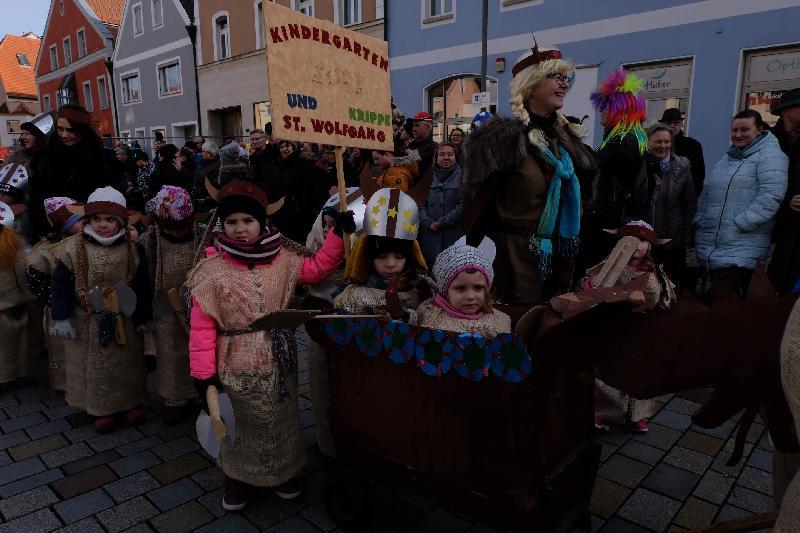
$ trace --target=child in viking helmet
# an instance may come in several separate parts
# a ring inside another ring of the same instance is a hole
[[[511,317],[492,307],[490,291],[494,276],[492,261],[494,257],[494,246],[487,240],[478,248],[467,245],[463,239],[439,253],[433,267],[433,274],[440,291],[432,298],[422,303],[418,310],[418,325],[430,328],[459,332],[476,332],[490,340],[501,333],[511,333]]]
[[[32,246],[28,239],[29,229],[29,225],[26,211],[21,207],[25,205],[26,194],[29,187],[29,176],[28,169],[23,165],[15,163],[11,163],[0,168],[0,201],[14,208],[15,214],[13,223],[14,229],[18,236],[23,239],[23,244],[26,251]]]
[[[416,310],[421,300],[417,289],[422,275],[428,270],[417,241],[419,218],[417,204],[411,196],[397,189],[383,188],[374,193],[368,202],[364,218],[364,231],[348,258],[344,276],[352,283],[334,299],[334,307],[354,314],[363,313],[388,314],[391,318],[416,321]]]
[[[112,431],[121,423],[135,425],[144,421],[145,413],[141,407],[145,386],[145,372],[142,337],[152,316],[152,294],[145,255],[141,247],[129,238],[129,218],[124,196],[111,186],[94,190],[84,206],[68,206],[69,211],[84,215],[84,226],[81,234],[66,238],[51,250],[55,260],[51,290],[51,334],[68,339],[65,343],[66,361],[66,399],[69,405],[82,408],[95,417],[94,428],[100,433]]]
[[[146,212],[155,217],[155,223],[139,238],[147,253],[153,290],[154,332],[155,348],[157,359],[158,394],[165,399],[164,423],[168,425],[178,424],[191,410],[190,400],[196,397],[189,369],[189,331],[185,307],[181,293],[188,273],[192,267],[198,240],[194,230],[194,209],[189,193],[183,188],[164,184],[153,199],[147,202]]]
[[[35,362],[30,346],[31,338],[29,305],[36,298],[26,289],[24,281],[24,255],[22,241],[14,229],[15,223],[16,209],[0,201],[0,385],[13,382],[20,378],[29,376]]]
[[[651,226],[644,221],[638,220],[629,223],[615,230],[608,231],[621,239],[607,259],[589,270],[583,284],[585,289],[614,287],[626,285],[641,292],[645,296],[640,308],[646,311],[657,308],[665,310],[670,310],[676,301],[675,286],[666,275],[660,266],[655,264],[652,257],[652,246],[665,244],[668,240],[659,239]],[[631,398],[596,378],[595,397],[595,428],[600,431],[608,431],[608,422],[624,423],[629,416],[634,432],[643,433],[648,431],[647,421],[656,411],[655,401],[651,399],[641,400]]]
[[[190,368],[198,394],[204,399],[211,385],[222,387],[229,396],[235,413],[236,436],[234,441],[222,440],[218,462],[225,475],[225,489],[222,504],[227,511],[245,508],[251,486],[271,487],[280,498],[291,499],[301,494],[296,478],[305,461],[299,428],[295,338],[292,330],[251,329],[250,324],[269,313],[286,308],[297,284],[315,284],[330,276],[339,265],[344,253],[342,234],[355,232],[355,225],[352,214],[341,215],[319,251],[311,257],[304,257],[292,247],[284,246],[282,234],[268,224],[267,217],[275,208],[259,185],[243,180],[232,180],[218,192],[218,216],[223,228],[215,246],[206,250],[207,257],[189,273],[186,285],[191,292]]]
[[[45,331],[49,331],[52,320],[50,305],[52,278],[52,273],[55,268],[55,259],[51,249],[65,238],[82,231],[82,215],[70,212],[67,207],[79,204],[74,200],[67,197],[53,197],[44,200],[44,210],[51,229],[46,238],[34,246],[25,258],[26,268],[26,282],[28,287],[45,307]],[[60,391],[65,390],[66,382],[66,371],[64,345],[64,339],[48,334],[46,340],[49,359],[49,372],[52,389]]]

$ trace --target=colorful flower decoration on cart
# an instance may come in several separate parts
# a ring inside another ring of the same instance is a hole
[[[480,381],[488,375],[492,357],[490,345],[483,336],[471,332],[458,335],[456,342],[457,349],[453,358],[453,366],[461,376],[472,381]]]
[[[394,362],[398,364],[406,363],[414,356],[415,350],[415,344],[414,333],[412,329],[407,323],[397,320],[392,320],[385,325],[383,333],[383,342],[384,350],[388,352],[389,358]]]
[[[453,355],[457,348],[450,334],[441,330],[425,329],[421,328],[416,344],[416,353],[417,363],[424,373],[433,377],[440,377],[448,372],[452,367],[452,361]]]
[[[361,351],[369,357],[374,357],[380,354],[383,349],[383,333],[379,322],[374,318],[360,318],[355,320],[355,341]]]
[[[491,342],[490,349],[493,358],[492,363],[492,370],[496,376],[513,383],[518,383],[530,376],[532,368],[532,360],[522,340],[509,333],[504,333],[499,335]]]

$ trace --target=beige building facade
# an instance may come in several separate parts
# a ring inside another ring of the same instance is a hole
[[[203,134],[218,143],[249,136],[250,130],[263,127],[272,120],[268,86],[262,10],[264,1],[271,1],[321,19],[327,20],[380,39],[384,39],[384,25],[383,0],[236,0],[195,0],[195,23],[198,27],[197,48],[197,65],[201,112],[203,116]]]

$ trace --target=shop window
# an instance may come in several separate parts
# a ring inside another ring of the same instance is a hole
[[[258,129],[265,129],[267,124],[272,122],[272,114],[270,102],[258,102],[254,104],[254,127]]]
[[[434,139],[440,142],[447,137],[452,129],[458,127],[465,131],[469,130],[472,119],[480,110],[473,106],[473,94],[481,92],[481,77],[477,74],[459,74],[433,83],[425,89],[426,93],[428,106],[427,110],[433,116],[434,124]],[[487,90],[490,94],[490,112],[495,113],[498,99],[498,84],[496,79],[489,77],[487,81]]]
[[[741,108],[750,108],[760,112],[763,118],[770,126],[774,126],[778,118],[769,112],[771,105],[780,98],[785,91],[796,88],[800,85],[800,46],[791,48],[775,49],[750,53],[745,55]]]
[[[685,116],[685,129],[688,129],[689,119],[689,106],[692,78],[692,59],[669,62],[653,63],[624,66],[643,80],[645,85],[641,95],[646,100],[646,111],[648,119],[656,121],[660,119],[665,109],[672,108],[678,108]]]

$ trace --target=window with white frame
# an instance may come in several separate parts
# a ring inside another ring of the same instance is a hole
[[[104,75],[97,78],[98,103],[100,109],[105,109],[109,107],[109,99],[107,89],[106,77]]]
[[[72,63],[71,41],[70,37],[63,38],[63,46],[64,60],[66,66]]]
[[[385,15],[384,14],[384,0],[376,0],[376,20],[383,19]]]
[[[77,50],[79,58],[84,57],[87,53],[86,39],[85,35],[85,31],[82,27],[81,29],[77,30],[76,36],[77,40]]]
[[[143,14],[142,4],[135,4],[132,9],[133,16],[132,20],[134,36],[138,36],[143,34],[144,31]]]
[[[139,143],[140,147],[145,145],[146,128],[135,128],[134,131],[134,138],[133,140]]]
[[[141,91],[140,80],[138,71],[132,72],[121,74],[122,100],[123,104],[132,104],[141,102]]]
[[[51,103],[50,96],[49,94],[45,94],[44,96],[43,94],[43,108],[44,112],[47,112],[51,111]]]
[[[21,120],[6,120],[7,129],[7,133],[14,134],[21,133]]]
[[[57,48],[56,45],[51,45],[49,48],[50,62],[51,66],[51,70],[55,70],[59,68],[57,52]]]
[[[84,103],[84,107],[87,111],[91,112],[94,110],[93,105],[93,101],[91,89],[91,85],[89,81],[87,81],[82,83],[82,90]]]
[[[296,10],[308,16],[314,17],[314,0],[296,0]]]
[[[509,8],[514,9],[520,7],[529,7],[534,5],[538,5],[542,4],[544,0],[502,0],[501,5],[501,10],[505,8]]]
[[[163,27],[164,23],[163,10],[163,5],[162,0],[152,0],[151,7],[152,19],[152,23],[153,29],[157,29]]]
[[[265,32],[263,10],[263,1],[258,1],[255,8],[256,28],[256,48],[259,49],[265,47]]]
[[[231,57],[230,40],[230,31],[228,15],[224,13],[223,15],[219,15],[214,19],[215,37],[215,52],[217,60],[225,59]]]
[[[425,0],[426,4],[426,18],[434,18],[441,17],[453,14],[453,6],[454,0]]]
[[[361,0],[340,0],[341,14],[342,12],[341,20],[343,26],[347,26],[361,23]]]
[[[175,95],[182,93],[182,84],[180,64],[180,60],[177,59],[157,65],[158,75],[159,97]]]

